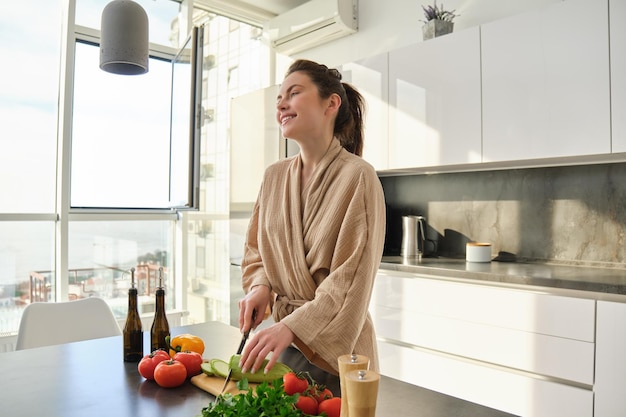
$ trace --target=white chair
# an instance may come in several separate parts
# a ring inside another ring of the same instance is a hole
[[[38,302],[30,304],[25,308],[20,323],[16,345],[16,350],[26,349],[72,342],[121,335],[121,330],[109,306],[103,299],[96,297],[91,297],[67,302]]]

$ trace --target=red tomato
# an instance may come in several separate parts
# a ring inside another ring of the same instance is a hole
[[[312,397],[305,395],[299,395],[296,404],[295,403],[296,408],[300,409],[303,413],[314,416],[318,415],[318,404],[316,400]]]
[[[324,411],[328,417],[340,417],[341,405],[341,397],[334,397],[322,401],[319,405],[318,410],[319,415]]]
[[[307,380],[302,374],[293,372],[288,372],[283,376],[283,380],[284,390],[287,395],[293,395],[297,393],[304,393],[308,389],[309,385]]]
[[[174,355],[173,359],[180,362],[185,366],[187,373],[188,378],[199,374],[202,372],[201,367],[203,360],[202,355],[196,352],[190,351],[185,351],[183,352],[178,352]]]
[[[187,377],[187,371],[185,367],[181,362],[174,360],[162,361],[157,365],[154,371],[154,379],[157,384],[162,387],[169,388],[177,387],[183,384]]]
[[[169,355],[166,351],[162,350],[157,350],[145,356],[144,356],[138,365],[138,370],[141,375],[145,378],[149,380],[154,380],[154,371],[156,367],[160,362],[165,361],[170,359]]]
[[[312,384],[314,385],[310,385],[307,391],[308,395],[309,395],[316,399],[317,402],[320,403],[324,400],[332,398],[333,396],[332,392],[329,389],[322,385]]]

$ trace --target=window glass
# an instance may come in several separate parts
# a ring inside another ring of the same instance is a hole
[[[172,22],[178,17],[179,3],[171,0],[134,0],[147,12],[149,23],[149,41],[152,43],[170,46],[178,46],[177,37],[174,33],[176,28],[172,28]],[[112,0],[76,0],[76,24],[78,25],[100,30],[101,26],[101,17],[104,7]]]
[[[148,73],[140,76],[122,76],[99,70],[99,47],[91,44],[76,43],[76,53],[73,120],[71,186],[71,207],[133,208],[156,208],[169,206],[170,132],[171,62],[150,58]]]
[[[41,1],[33,0],[0,2],[0,53],[4,63],[0,80],[0,188],[3,196],[0,200],[0,213],[41,213],[54,211],[58,98],[60,51],[62,9],[60,0]]]
[[[175,296],[174,277],[172,266],[173,244],[173,223],[169,221],[142,221],[131,220],[127,221],[77,221],[69,223],[69,298],[73,299],[97,296],[105,298],[118,318],[123,319],[127,312],[127,296],[130,285],[130,269],[134,267],[138,291],[139,313],[150,319],[154,312],[155,296],[154,292],[158,284],[159,268],[163,267],[164,286],[166,293],[166,309],[173,309]]]
[[[22,312],[26,305],[34,301],[54,301],[55,282],[53,273],[54,257],[54,239],[55,227],[54,222],[10,221],[0,222],[0,336],[15,334],[18,329]]]

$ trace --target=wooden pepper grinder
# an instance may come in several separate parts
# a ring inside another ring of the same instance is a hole
[[[352,370],[345,375],[346,381],[348,408],[350,417],[375,417],[380,375],[374,371],[368,370]]]
[[[341,400],[341,411],[340,413],[342,417],[349,417],[349,412],[347,400],[348,396],[346,387],[345,376],[348,372],[358,370],[367,370],[369,367],[370,359],[366,356],[352,353],[354,354],[341,355],[338,359],[338,363],[340,378]]]

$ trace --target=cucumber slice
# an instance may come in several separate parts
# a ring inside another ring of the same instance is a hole
[[[212,368],[211,364],[208,362],[203,362],[201,365],[201,369],[203,373],[209,376],[213,376],[215,375]]]
[[[209,363],[211,372],[215,375],[225,378],[226,378],[229,372],[230,368],[228,363],[220,359],[211,359]]]

